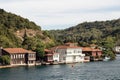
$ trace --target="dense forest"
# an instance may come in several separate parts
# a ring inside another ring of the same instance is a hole
[[[89,22],[85,22],[77,25],[73,27],[68,28],[63,30],[53,30],[49,31],[54,37],[57,41],[62,43],[67,42],[77,42],[82,46],[88,46],[90,44],[98,44],[103,41],[104,41],[109,38],[113,39],[115,42],[114,46],[115,45],[120,45],[120,34],[119,36],[120,32],[120,19],[116,19],[118,20],[105,21],[101,21]]]
[[[54,40],[52,40],[50,36],[46,31],[42,31],[40,26],[36,25],[34,22],[27,20],[29,19],[22,18],[22,17],[9,12],[4,11],[6,10],[0,9],[0,46],[4,48],[9,47],[22,47],[27,49],[36,50],[37,50],[38,46],[42,48],[46,48],[51,46],[54,45]]]

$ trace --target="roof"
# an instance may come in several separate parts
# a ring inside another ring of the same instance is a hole
[[[78,46],[57,46],[52,48],[53,49],[63,49],[74,48],[82,48]]]
[[[45,52],[50,52],[52,51],[48,49],[44,49]]]
[[[4,48],[3,50],[10,54],[19,53],[37,53],[35,52],[21,48]]]
[[[89,47],[82,47],[82,51],[102,51],[100,49],[96,49]]]

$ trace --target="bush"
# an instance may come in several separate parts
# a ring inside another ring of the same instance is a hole
[[[10,57],[7,55],[2,56],[0,58],[0,62],[4,65],[9,65],[10,63]]]

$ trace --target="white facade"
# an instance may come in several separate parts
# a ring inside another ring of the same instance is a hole
[[[55,53],[53,56],[53,61],[55,62],[59,62],[59,53]]]
[[[59,47],[56,51],[58,54],[59,52],[59,60],[60,62],[69,63],[79,62],[83,62],[84,60],[84,56],[86,55],[82,54],[82,49],[78,47],[79,48],[74,48],[66,47],[68,48],[62,48],[64,49],[60,48]]]
[[[86,55],[82,54],[82,49],[80,48],[67,48],[66,57],[66,63],[75,62],[83,62],[84,60],[84,56]]]

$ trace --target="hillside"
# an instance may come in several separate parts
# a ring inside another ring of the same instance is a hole
[[[103,45],[103,42],[112,40],[114,42],[110,42],[113,43],[115,45],[120,45],[120,19],[115,19],[117,20],[103,21],[87,22],[82,23],[77,25],[73,27],[68,28],[63,30],[51,30],[50,32],[55,39],[60,42],[61,45],[64,42],[69,42],[69,41],[73,42],[77,42],[80,44],[78,45],[85,46],[89,46],[87,45],[91,44],[95,43],[93,44]]]
[[[50,45],[54,44],[54,42],[46,32],[41,30],[41,27],[37,25],[33,22],[28,20],[28,19],[23,18],[20,16],[16,15],[12,13],[7,12],[2,9],[0,9],[0,46],[5,47],[3,48],[8,47],[23,47],[25,48],[34,50],[36,48],[37,44],[42,43],[40,44],[45,44],[46,47]]]

